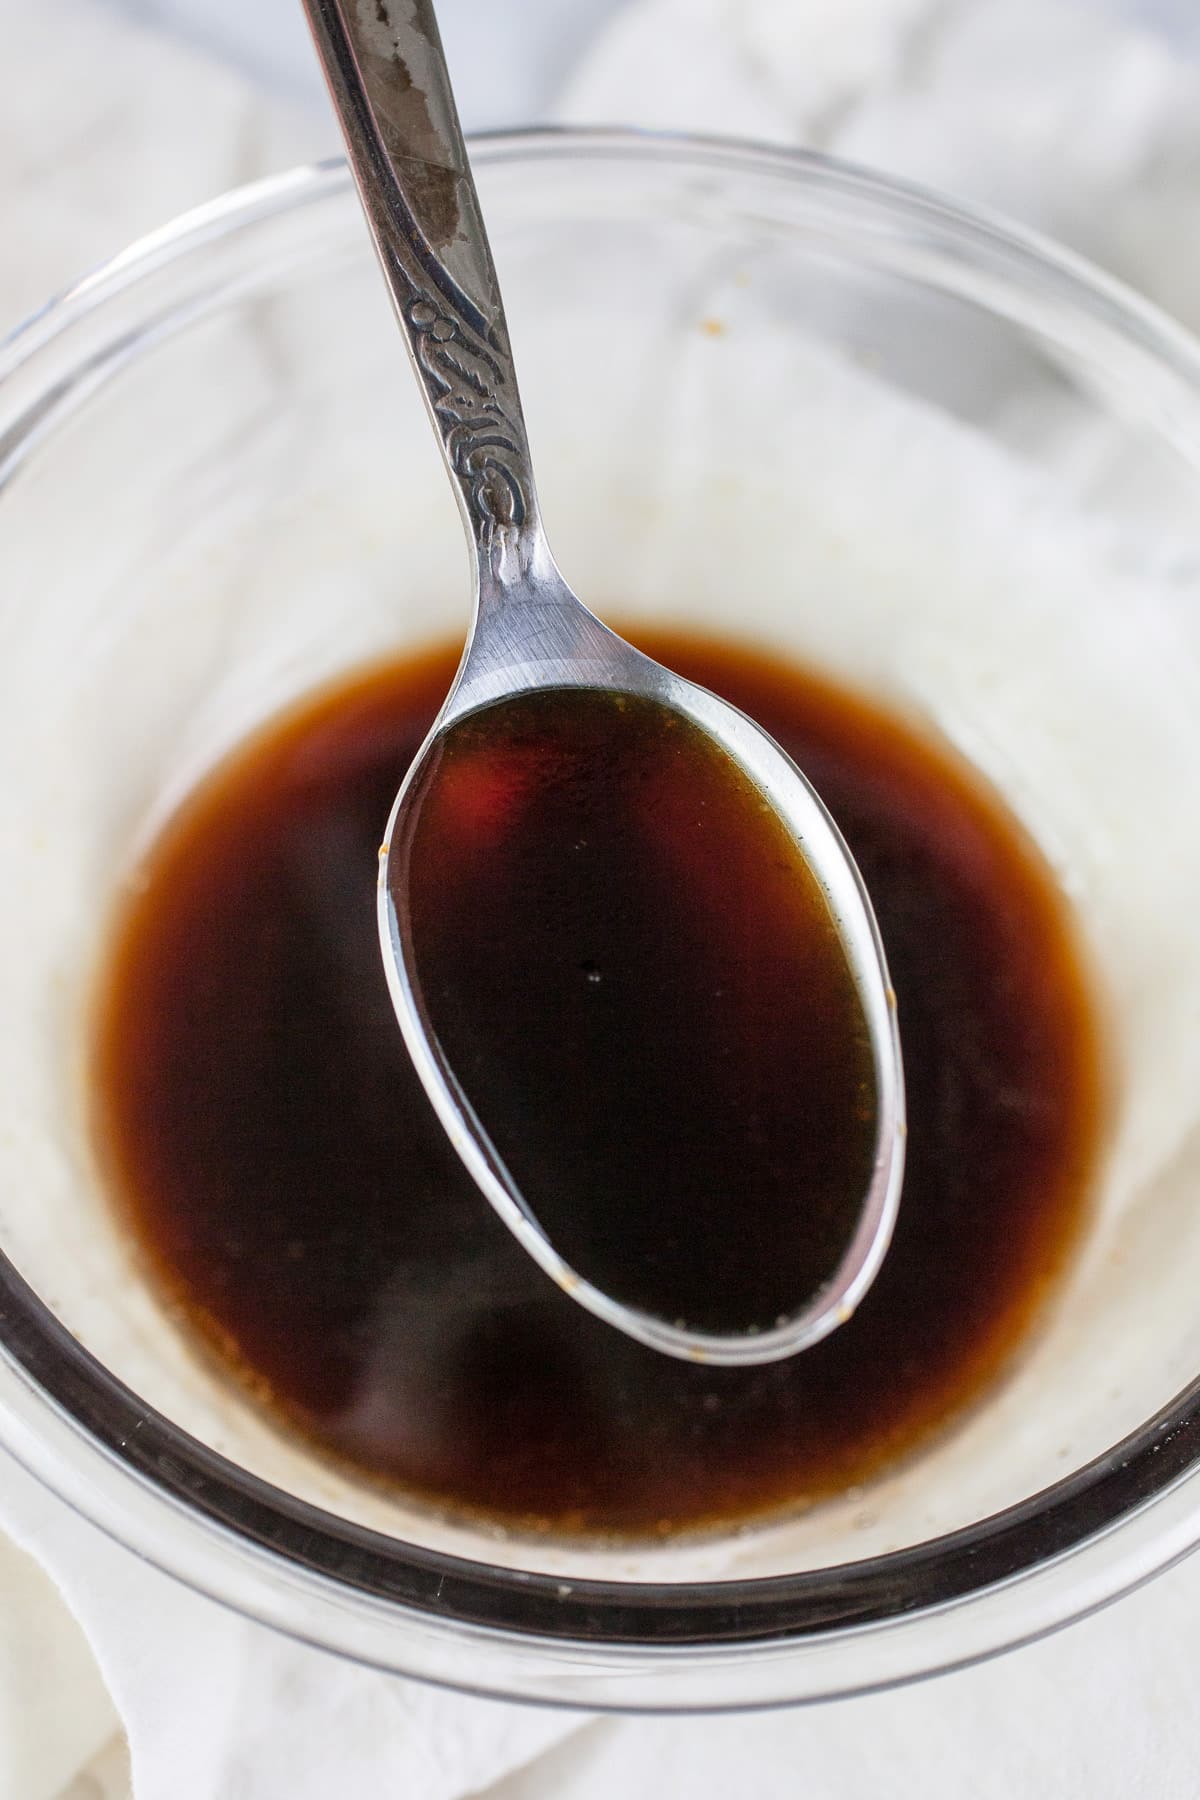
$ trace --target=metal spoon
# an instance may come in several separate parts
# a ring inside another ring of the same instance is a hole
[[[755,1364],[783,1358],[811,1345],[848,1318],[877,1272],[891,1235],[903,1168],[904,1096],[894,998],[870,901],[839,832],[802,774],[766,734],[734,708],[648,659],[606,628],[572,593],[555,565],[542,528],[502,303],[430,0],[304,0],[345,140],[350,164],[396,310],[463,513],[476,576],[476,603],[469,639],[451,691],[395,802],[381,856],[379,911],[384,964],[401,1029],[421,1079],[452,1143],[483,1192],[525,1248],[571,1297],[629,1335],[669,1355],[721,1364]],[[877,1094],[874,1168],[853,1233],[833,1277],[817,1293],[798,1295],[794,1313],[753,1334],[713,1335],[623,1304],[583,1279],[550,1242],[474,1112],[440,1045],[422,1000],[405,923],[414,790],[434,743],[467,715],[529,690],[574,688],[645,696],[697,724],[753,780],[792,832],[828,899],[870,1035]]]

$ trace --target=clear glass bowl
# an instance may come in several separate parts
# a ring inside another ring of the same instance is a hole
[[[1009,796],[1072,893],[1101,980],[1115,1049],[1109,1153],[1087,1241],[1066,1284],[1003,1382],[941,1438],[870,1486],[791,1519],[720,1537],[624,1548],[536,1541],[451,1520],[362,1487],[282,1437],[196,1353],[144,1284],[101,1195],[84,1126],[83,1019],[108,905],[132,857],[199,770],[284,699],[382,653],[463,629],[468,567],[452,502],[342,168],[306,170],[234,195],[145,240],[42,313],[5,349],[0,376],[0,828],[9,926],[0,942],[0,1440],[62,1496],[166,1570],[284,1630],[374,1664],[487,1692],[592,1707],[729,1707],[823,1698],[947,1668],[1042,1632],[1111,1598],[1190,1549],[1200,1529],[1200,1210],[1194,1200],[1200,1151],[1200,843],[1192,784],[1200,765],[1200,355],[1182,335],[1095,273],[1029,239],[916,192],[806,156],[614,134],[532,134],[477,142],[478,174],[508,302],[551,533],[564,570],[597,607],[622,623],[690,621],[819,665],[878,695],[959,746]]]

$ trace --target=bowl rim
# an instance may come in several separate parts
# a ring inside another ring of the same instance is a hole
[[[1192,1548],[1200,1534],[1200,1395],[1200,1378],[1114,1447],[1027,1499],[950,1534],[851,1564],[746,1580],[675,1583],[569,1579],[501,1567],[407,1543],[345,1520],[273,1487],[203,1445],[146,1405],[74,1339],[0,1252],[0,1441],[39,1479],[112,1536],[201,1591],[303,1639],[383,1667],[480,1692],[590,1708],[668,1710],[780,1704],[876,1688],[968,1662],[1047,1632],[1127,1591]],[[471,140],[480,164],[580,157],[661,162],[799,182],[841,200],[866,204],[913,229],[972,244],[1011,276],[1030,273],[1181,383],[1193,410],[1200,401],[1200,343],[1111,278],[1032,233],[924,190],[820,155],[726,139],[627,130],[549,128],[484,134]],[[213,240],[324,202],[344,203],[352,188],[343,162],[334,159],[238,188],[145,236],[62,293],[0,344],[0,480],[40,434],[44,412],[28,402],[39,359],[63,335],[158,270],[196,257]],[[6,417],[5,398],[15,385],[22,410]]]

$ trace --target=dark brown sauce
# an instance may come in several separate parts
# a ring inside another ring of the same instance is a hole
[[[1067,911],[1042,860],[993,794],[955,759],[883,712],[792,668],[692,637],[641,634],[650,653],[742,706],[796,757],[842,826],[873,895],[899,999],[911,1129],[900,1219],[884,1269],[853,1320],[803,1356],[754,1370],[710,1369],[661,1357],[601,1324],[556,1290],[480,1197],[447,1144],[403,1051],[381,970],[373,906],[377,845],[395,790],[451,679],[453,651],[375,671],[301,705],[231,757],[192,795],[152,849],[120,913],[101,981],[92,1065],[98,1145],[122,1213],[168,1301],[270,1410],[336,1457],[431,1501],[535,1529],[643,1534],[749,1518],[840,1491],[908,1452],[982,1392],[1008,1362],[1061,1272],[1085,1217],[1102,1111],[1099,1032]]]
[[[422,1007],[456,1081],[535,1219],[571,1268],[606,1294],[664,1320],[727,1336],[767,1329],[801,1310],[835,1274],[855,1231],[873,1172],[877,1120],[874,1065],[864,1012],[825,895],[787,826],[730,757],[680,714],[646,698],[563,691],[525,694],[461,720],[436,746],[414,786],[410,856],[400,860],[399,890]]]

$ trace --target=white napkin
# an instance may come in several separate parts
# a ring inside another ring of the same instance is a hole
[[[1200,1565],[1194,1564],[1070,1634],[985,1668],[895,1695],[749,1721],[578,1721],[454,1696],[360,1670],[300,1647],[187,1592],[110,1543],[0,1457],[0,1522],[45,1565],[83,1625],[128,1732],[136,1800],[308,1800],[335,1794],[457,1800],[486,1791],[496,1800],[585,1800],[684,1793],[841,1800],[883,1792],[891,1800],[1007,1800],[1025,1794],[1194,1796],[1198,1704],[1190,1673],[1200,1650]],[[619,16],[566,93],[564,117],[725,131],[815,145],[999,205],[1076,244],[1200,328],[1200,78],[1157,38],[1052,0],[639,0]],[[41,8],[0,0],[6,72],[27,67],[38,78],[6,81],[0,121],[0,199],[7,239],[23,251],[0,264],[0,319],[11,321],[80,266],[196,199],[333,146],[329,123],[265,103],[245,82],[76,0]],[[0,1800],[49,1800],[109,1721],[55,1598],[13,1554],[1,1553]],[[59,1680],[54,1707],[41,1708],[35,1696]]]
[[[325,1796],[413,1796],[413,1800],[461,1800],[572,1730],[570,1716],[472,1699],[416,1682],[389,1677],[302,1646],[186,1589],[109,1540],[6,1458],[0,1455],[0,1520],[51,1571],[89,1640],[128,1734],[135,1800],[325,1800]],[[22,1719],[20,1732],[0,1733],[0,1793],[4,1800],[46,1800],[58,1792],[65,1728],[83,1752],[100,1739],[103,1715],[87,1670],[71,1685],[69,1706],[45,1679],[55,1665],[74,1673],[79,1654],[40,1594],[27,1617],[6,1613],[0,1637],[14,1663],[24,1657],[30,1693],[13,1690],[7,1709]],[[40,1630],[49,1648],[40,1653],[50,1667],[28,1665],[29,1634]]]

